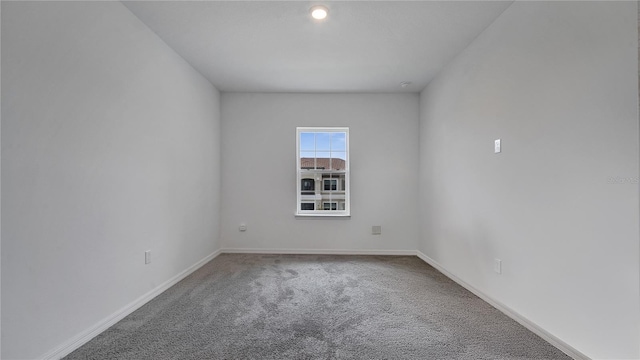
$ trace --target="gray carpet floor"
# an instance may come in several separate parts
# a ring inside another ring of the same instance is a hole
[[[222,254],[186,278],[69,355],[64,359],[376,359],[570,359],[566,355],[417,258],[409,256],[353,256]]]

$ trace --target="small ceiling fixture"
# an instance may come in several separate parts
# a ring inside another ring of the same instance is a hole
[[[412,82],[408,81],[404,81],[400,83],[400,86],[403,88],[405,88],[412,84]]]
[[[324,6],[320,5],[316,5],[318,6],[313,6],[310,10],[311,15],[314,19],[318,20],[322,20],[326,18],[328,14],[328,8]]]

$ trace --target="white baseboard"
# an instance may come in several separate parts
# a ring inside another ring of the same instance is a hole
[[[385,255],[408,256],[416,256],[416,250],[371,250],[349,249],[278,249],[256,248],[221,248],[222,253],[239,253],[262,254],[301,254],[299,255],[307,254],[330,255]]]
[[[222,250],[217,250],[183,271],[147,293],[100,321],[92,327],[80,333],[66,342],[42,356],[39,358],[49,360],[57,360],[69,354],[83,345],[95,337],[160,294],[186,277],[220,254]]]
[[[590,360],[589,357],[572,347],[565,342],[548,332],[536,324],[505,305],[472,286],[448,271],[436,261],[432,259],[420,251],[416,251],[416,255],[422,260],[433,267],[452,280],[471,292],[503,313],[563,352],[574,359],[579,360]]]
[[[183,279],[217,256],[223,253],[283,254],[307,254],[330,255],[381,255],[416,256],[483,300],[562,351],[569,356],[577,360],[590,360],[590,358],[505,305],[487,295],[446,270],[443,266],[423,253],[415,250],[382,250],[330,249],[274,249],[252,248],[223,248],[214,252],[129,304],[102,320],[92,327],[82,332],[39,358],[56,360],[66,356],[86,343],[163,292]]]

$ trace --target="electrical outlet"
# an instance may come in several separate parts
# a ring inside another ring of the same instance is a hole
[[[494,270],[497,274],[501,274],[502,272],[501,260],[496,258],[495,260],[494,258]]]
[[[246,231],[247,231],[247,225],[245,224],[240,224],[239,227],[239,231],[243,232]]]
[[[380,235],[381,233],[381,226],[372,226],[372,235]]]
[[[145,251],[145,264],[150,264],[151,262],[151,251],[149,250],[147,251]]]
[[[494,153],[500,153],[501,151],[501,139],[496,139],[494,143]]]

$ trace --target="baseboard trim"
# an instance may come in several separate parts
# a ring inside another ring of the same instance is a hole
[[[590,358],[510,308],[467,283],[450,272],[437,262],[420,251],[412,250],[367,250],[345,249],[275,249],[253,248],[223,248],[214,252],[165,282],[99,322],[92,327],[80,333],[61,345],[40,357],[41,359],[52,360],[60,359],[74,351],[163,292],[183,279],[219,255],[225,253],[277,254],[306,254],[329,255],[379,255],[416,256],[439,271],[446,276],[525,327],[574,359],[579,360],[591,360]]]
[[[416,250],[376,250],[340,249],[290,249],[284,248],[278,249],[256,248],[221,248],[222,253],[238,253],[261,254],[298,254],[303,255],[307,254],[328,255],[384,255],[407,256],[416,256]]]
[[[524,317],[517,312],[469,284],[448,271],[440,264],[420,251],[416,251],[416,255],[422,260],[436,269],[449,278],[474,294],[486,302],[540,337],[566,354],[576,360],[591,360],[589,357],[574,348],[555,336],[545,330],[530,320]]]
[[[223,252],[219,249],[173,277],[140,297],[99,322],[92,327],[80,333],[66,342],[51,351],[40,357],[41,359],[52,360],[60,359],[77,349],[101,333],[157,296],[189,275]]]

